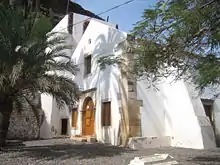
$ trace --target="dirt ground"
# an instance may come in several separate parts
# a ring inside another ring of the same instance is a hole
[[[50,139],[52,140],[29,141],[24,143],[24,146],[16,146],[4,148],[0,153],[0,165],[128,165],[133,158],[137,156],[145,156],[157,153],[167,153],[174,157],[175,160],[179,162],[180,165],[220,165],[220,149],[199,150],[176,148],[161,148],[153,149],[137,150],[133,150],[126,148],[111,146],[97,143],[93,144],[78,142],[68,139]]]

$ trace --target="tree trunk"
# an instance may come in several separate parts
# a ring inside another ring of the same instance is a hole
[[[35,11],[39,12],[40,10],[40,0],[35,0]]]
[[[9,125],[10,123],[10,118],[13,108],[13,101],[11,99],[7,98],[6,99],[0,100],[0,112],[2,116],[2,118],[0,124],[0,147],[4,146],[5,144],[7,134]]]

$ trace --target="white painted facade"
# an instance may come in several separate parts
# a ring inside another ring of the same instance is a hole
[[[116,135],[118,134],[119,124],[120,118],[119,111],[120,103],[118,102],[117,93],[119,93],[119,86],[120,72],[118,66],[108,66],[105,70],[101,70],[97,63],[99,57],[108,55],[115,54],[114,50],[115,46],[120,43],[126,39],[126,34],[119,31],[112,26],[102,22],[92,19],[89,24],[86,30],[73,54],[72,58],[79,66],[80,72],[75,78],[75,80],[78,84],[81,90],[84,91],[91,89],[96,88],[96,90],[92,98],[95,104],[96,115],[95,118],[95,131],[96,137],[98,141],[103,141],[109,142],[116,145],[118,144],[118,139]],[[111,127],[101,127],[101,106],[102,100],[111,101],[111,109],[112,107],[111,115],[115,117],[111,117]],[[92,61],[91,74],[85,76],[84,72],[84,68],[85,64],[84,59],[87,54],[92,54]],[[82,125],[81,112],[78,119],[77,130],[72,131],[73,134],[81,134]],[[83,100],[79,102],[79,112],[82,111],[83,104]],[[89,40],[92,42],[89,44]]]
[[[109,143],[115,145],[119,145],[119,132],[121,116],[120,111],[122,104],[119,98],[120,92],[120,84],[121,74],[120,69],[117,65],[113,66],[108,66],[102,71],[96,61],[102,56],[114,55],[119,56],[123,54],[122,50],[115,49],[117,45],[127,39],[127,34],[116,29],[114,25],[92,18],[86,30],[83,34],[83,21],[89,17],[74,14],[73,21],[73,33],[69,41],[74,47],[70,54],[72,58],[79,67],[80,71],[73,79],[76,81],[82,91],[86,91],[93,90],[91,97],[95,105],[95,135],[98,141]],[[202,103],[199,97],[192,97],[188,86],[185,82],[181,81],[170,84],[168,78],[166,81],[158,85],[158,91],[152,88],[147,88],[148,85],[146,80],[137,81],[137,100],[142,100],[143,104],[140,108],[141,124],[141,137],[155,139],[154,145],[146,145],[146,147],[174,146],[177,147],[196,148],[198,149],[215,147],[215,140],[212,128],[209,120],[205,113]],[[46,118],[41,128],[41,138],[50,138],[59,136],[61,131],[61,118],[68,118],[68,132],[69,136],[82,135],[82,111],[84,99],[80,99],[78,106],[78,113],[77,127],[72,129],[72,116],[69,110],[60,111],[56,107],[55,101],[50,96],[42,95],[42,107],[45,112]],[[103,101],[111,101],[111,126],[107,127],[102,127],[101,122],[101,105]],[[216,99],[214,103],[215,118],[216,130],[220,136],[220,100]],[[87,75],[84,74],[85,64],[85,55],[92,54],[92,61],[91,74]],[[54,31],[63,31],[67,33],[68,15],[54,28]],[[152,137],[157,137],[156,139]]]
[[[74,78],[78,85],[80,90],[84,91],[96,88],[95,92],[92,96],[92,100],[94,101],[96,114],[95,119],[95,135],[98,141],[110,143],[116,145],[118,144],[118,133],[120,117],[119,113],[120,101],[118,101],[119,86],[120,72],[118,66],[108,66],[105,70],[101,70],[97,63],[98,58],[102,56],[121,54],[114,51],[118,44],[125,40],[126,40],[126,33],[120,31],[116,29],[114,25],[95,19],[91,19],[89,25],[83,35],[83,24],[82,20],[86,20],[88,17],[76,14],[74,13],[73,24],[76,24],[73,29],[72,39],[68,41],[76,45],[73,50],[71,56],[78,66],[80,70],[78,74]],[[55,101],[49,96],[42,95],[42,107],[44,110],[46,115],[46,119],[41,128],[41,138],[50,138],[60,136],[61,126],[61,118],[69,118],[69,123],[68,128],[70,136],[81,135],[82,131],[82,109],[84,100],[80,100],[78,106],[78,113],[77,128],[72,128],[71,123],[72,118],[71,113],[67,110],[60,111],[56,108]],[[111,119],[111,127],[101,127],[101,105],[102,101],[111,101],[111,115],[113,116]],[[84,74],[84,59],[87,54],[92,54],[92,61],[91,74],[87,75]],[[66,16],[52,31],[58,31],[67,32],[68,16]],[[88,43],[90,39],[91,43]],[[51,129],[52,126],[55,129]]]
[[[142,80],[143,81],[138,82],[137,88],[138,94],[138,99],[143,99],[143,107],[141,107],[142,137],[159,137],[163,140],[168,138],[166,137],[170,137],[170,141],[167,142],[171,144],[160,144],[163,146],[168,146],[170,145],[176,147],[194,148],[198,149],[207,148],[211,148],[215,147],[215,139],[213,131],[209,119],[206,115],[201,101],[199,97],[195,98],[191,97],[189,89],[184,81],[178,81],[174,83],[170,83],[171,81],[167,80],[157,86],[157,90],[154,88],[146,88],[148,85],[146,81]]]

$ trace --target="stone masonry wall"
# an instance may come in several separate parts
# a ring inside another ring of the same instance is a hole
[[[124,42],[124,50],[126,54],[123,59],[125,64],[121,65],[121,72],[122,76],[121,80],[122,84],[121,86],[122,104],[123,113],[122,114],[124,123],[123,123],[125,128],[123,129],[127,131],[128,132],[124,132],[122,136],[125,136],[124,134],[128,134],[126,136],[130,137],[136,137],[141,136],[141,126],[140,111],[140,107],[142,102],[141,100],[137,100],[136,78],[134,72],[134,58],[135,54],[130,47],[129,41],[130,43],[130,39],[129,36],[126,42]]]
[[[30,105],[30,104],[24,102],[23,103],[23,107],[21,111],[16,110],[14,106],[14,109],[11,115],[9,127],[7,135],[8,140],[9,139],[16,139],[27,140],[31,140],[39,138],[40,128],[44,120],[44,112],[41,108],[41,101],[40,94],[36,94],[36,96],[27,96],[29,99],[29,103],[31,103],[34,108],[35,106],[37,117],[36,119],[36,116]]]
[[[10,121],[10,123],[7,136],[8,139],[17,139],[30,140],[35,139],[38,137],[39,129],[37,122],[37,121],[32,110],[31,109],[27,109],[20,112],[14,109],[11,116]]]

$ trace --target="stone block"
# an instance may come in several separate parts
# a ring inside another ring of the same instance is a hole
[[[170,147],[171,145],[171,137],[167,136],[163,136],[165,137],[133,137],[129,139],[128,146],[133,149],[137,149],[141,150],[139,149],[153,148],[166,147]]]
[[[167,154],[155,154],[153,155],[146,156],[140,157],[136,157],[132,160],[131,160],[129,165],[174,165],[179,163],[173,159],[173,157]]]
[[[128,97],[129,99],[137,99],[137,92],[134,91],[132,90],[131,92],[129,90]],[[130,89],[129,89],[130,90]]]
[[[83,142],[87,142],[87,139],[85,138],[80,138],[80,141]]]
[[[97,143],[95,142],[97,141],[95,137],[88,137],[87,140],[87,142],[93,143]]]
[[[24,141],[18,140],[6,140],[6,145],[9,146],[23,146],[26,145],[22,142]]]
[[[139,126],[130,126],[130,135],[133,136],[141,136],[141,127],[139,123]],[[137,124],[138,124],[138,123],[137,122]]]
[[[76,136],[71,136],[70,139],[76,141],[83,142],[87,142],[87,138],[86,137]]]

